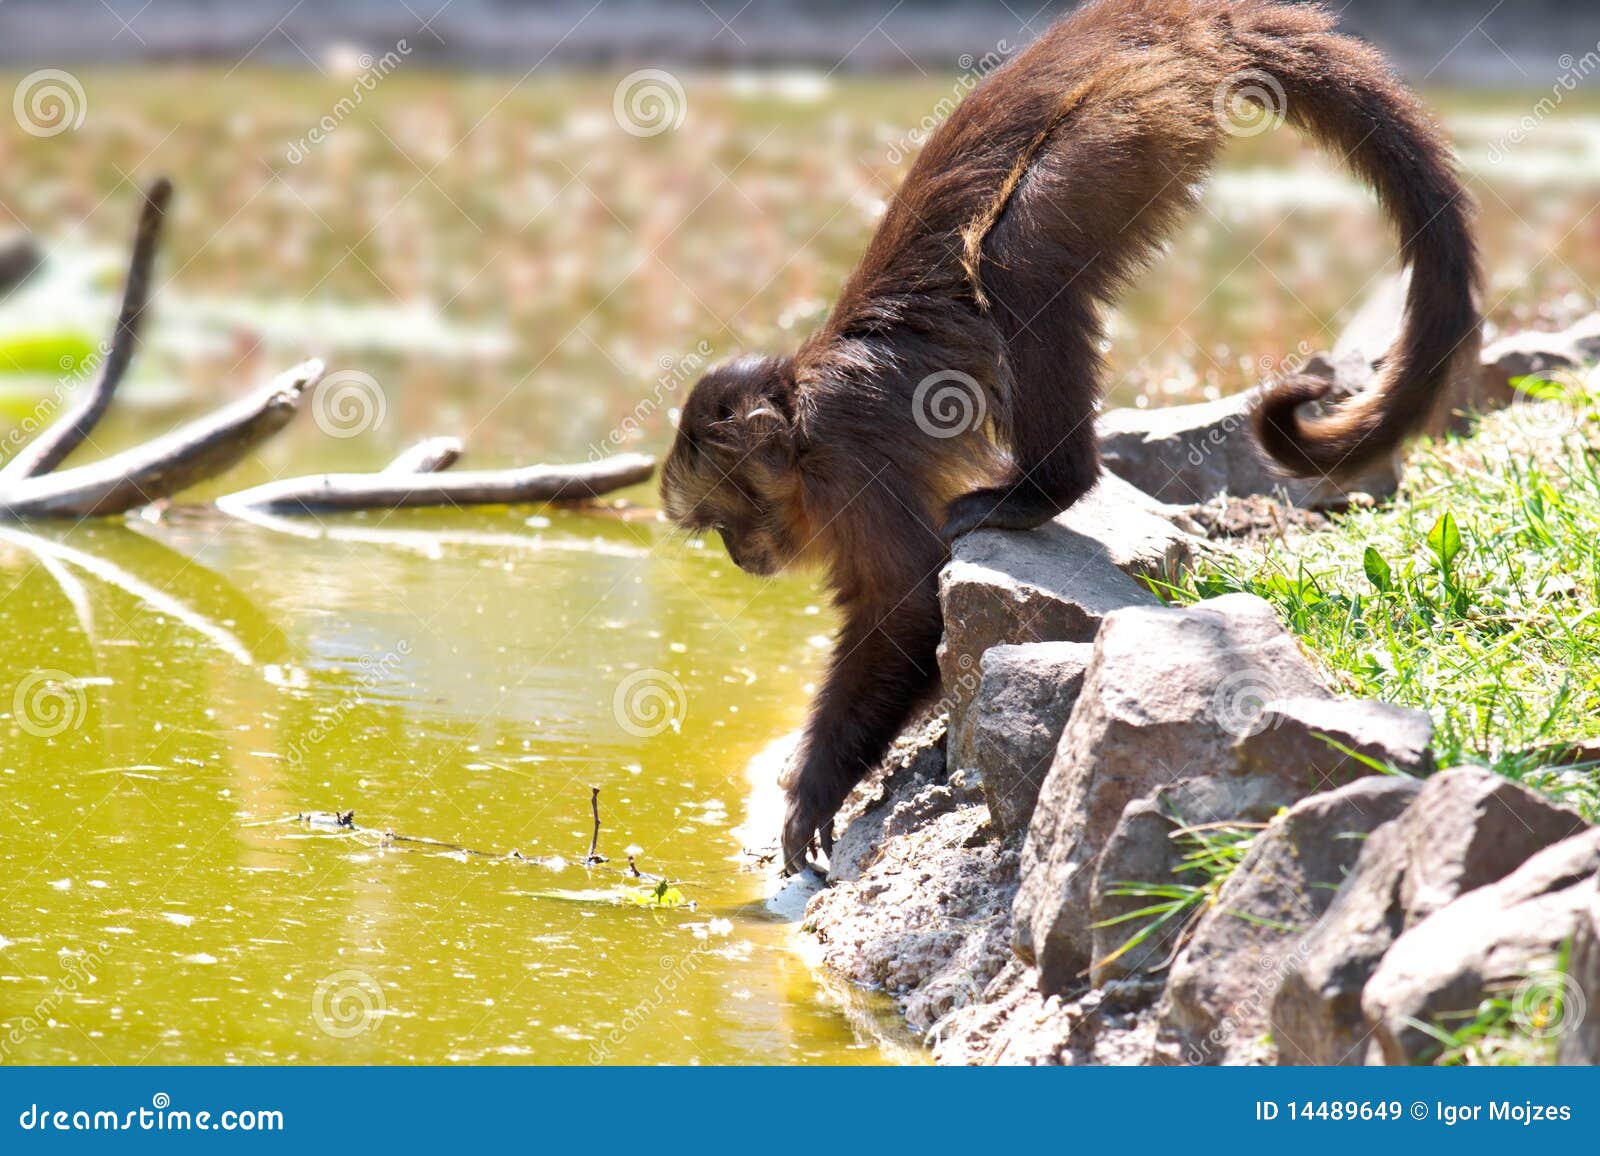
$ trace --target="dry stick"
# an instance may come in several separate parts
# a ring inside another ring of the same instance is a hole
[[[598,801],[600,790],[599,786],[591,786],[591,805],[593,817],[593,827],[590,847],[584,861],[586,865],[591,865],[606,862],[606,858],[598,854],[598,844],[601,827],[601,822]]]
[[[0,518],[77,517],[119,514],[171,495],[227,470],[263,441],[284,427],[295,413],[304,391],[322,378],[323,363],[313,359],[282,374],[262,388],[175,431],[95,463],[28,480],[0,492]]]
[[[654,473],[655,460],[647,455],[623,454],[597,462],[566,466],[538,465],[502,470],[461,471],[438,475],[426,474],[398,475],[390,472],[311,475],[268,483],[218,499],[217,506],[228,511],[252,510],[278,514],[300,514],[438,506],[494,505],[561,501],[594,497],[644,481]]]
[[[34,441],[23,449],[0,472],[0,487],[48,473],[87,438],[107,410],[137,348],[144,314],[149,298],[151,271],[159,244],[162,222],[173,188],[164,177],[155,181],[148,191],[139,220],[116,328],[98,373],[86,395],[73,410],[43,431]]]
[[[440,472],[451,468],[461,458],[464,447],[460,439],[446,436],[429,438],[409,447],[382,469],[382,474],[422,474]]]

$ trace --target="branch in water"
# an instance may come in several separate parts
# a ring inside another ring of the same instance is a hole
[[[152,268],[159,245],[161,228],[172,190],[170,182],[161,177],[148,189],[138,225],[119,315],[111,343],[96,377],[78,406],[47,428],[0,471],[0,486],[49,473],[89,436],[108,408],[138,346],[144,314],[148,303]]]
[[[30,479],[0,490],[0,518],[81,517],[119,514],[169,496],[230,469],[251,450],[284,427],[293,416],[305,390],[316,383],[324,373],[321,361],[311,360],[279,376],[259,390],[184,427],[93,464]]]
[[[432,437],[424,440],[408,448],[382,469],[382,473],[391,475],[398,474],[421,474],[441,472],[450,468],[458,462],[464,451],[463,444],[460,439],[452,437]]]
[[[565,501],[595,497],[647,480],[654,472],[655,460],[647,455],[623,454],[597,462],[566,466],[538,465],[502,470],[457,471],[446,474],[396,474],[388,470],[366,474],[326,474],[284,479],[225,496],[216,504],[227,511],[247,510],[277,514],[301,514],[439,506],[499,505]]]
[[[593,827],[590,847],[584,861],[586,865],[593,865],[607,862],[606,858],[598,853],[598,845],[601,827],[601,822],[598,802],[600,787],[594,786],[591,790],[591,806],[593,817]]]

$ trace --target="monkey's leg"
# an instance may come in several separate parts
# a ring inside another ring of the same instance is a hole
[[[942,629],[937,593],[938,557],[932,559],[928,574],[915,578],[909,589],[879,579],[868,601],[846,607],[846,617],[822,687],[814,700],[795,774],[788,787],[788,803],[783,835],[785,873],[792,874],[804,867],[808,848],[820,830],[826,850],[831,850],[831,821],[851,789],[879,762],[914,710],[937,684],[936,650]]]
[[[1097,484],[1100,468],[1094,411],[1101,365],[1094,343],[1099,333],[1092,318],[1083,316],[1076,302],[1064,302],[1062,308],[1046,308],[1041,315],[1018,325],[1008,344],[1014,369],[1009,436],[1014,464],[1010,477],[1000,485],[969,492],[950,503],[941,532],[946,542],[979,527],[1024,530],[1046,523],[1075,502]]]

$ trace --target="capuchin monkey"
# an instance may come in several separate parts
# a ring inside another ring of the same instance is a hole
[[[1441,132],[1372,47],[1332,32],[1333,18],[1319,7],[1250,0],[1099,0],[1077,10],[977,86],[926,143],[825,323],[789,357],[745,357],[711,370],[688,396],[662,478],[668,516],[690,531],[717,531],[736,565],[761,577],[807,560],[822,566],[843,623],[788,783],[783,843],[785,872],[800,870],[817,839],[831,851],[833,814],[936,686],[941,620],[936,583],[953,539],[980,527],[1025,530],[1050,520],[1094,487],[1100,471],[1094,420],[1104,377],[1102,312],[1159,251],[1194,199],[1240,108],[1293,122],[1370,184],[1397,231],[1411,278],[1402,331],[1369,391],[1315,408],[1329,385],[1305,375],[1274,381],[1260,393],[1251,425],[1260,446],[1288,475],[1336,479],[1358,475],[1427,423],[1447,382],[1477,354],[1479,273],[1468,201]]]

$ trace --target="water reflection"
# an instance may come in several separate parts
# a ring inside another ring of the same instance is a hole
[[[718,556],[665,536],[656,524],[525,509],[253,526],[209,515],[170,514],[159,523],[0,530],[0,610],[13,641],[4,663],[9,755],[0,775],[6,878],[0,894],[0,1017],[29,1026],[3,1058],[33,1061],[720,1061],[878,1057],[824,995],[756,903],[762,883],[739,868],[743,760],[792,723],[814,669],[819,622],[805,585],[735,580]],[[633,845],[643,868],[679,879],[696,908],[660,911],[618,902],[619,875],[575,866],[589,842],[588,785],[600,786],[605,813],[602,849],[618,859]],[[642,727],[617,714],[617,687],[636,671],[657,671],[683,687],[671,725]],[[496,853],[480,858],[280,820],[303,811],[349,808],[372,830],[390,829]],[[561,870],[528,860],[564,858]]]

